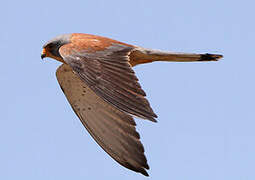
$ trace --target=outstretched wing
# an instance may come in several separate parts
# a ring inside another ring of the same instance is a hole
[[[135,48],[121,44],[113,43],[108,47],[101,50],[96,51],[92,51],[89,49],[82,49],[75,45],[70,43],[61,47],[59,51],[65,62],[70,65],[75,73],[79,76],[81,80],[85,83],[99,96],[107,102],[114,106],[120,110],[132,115],[145,119],[148,119],[155,122],[156,115],[151,108],[149,103],[145,97],[145,93],[142,89],[140,85],[136,76],[129,63],[129,53]]]
[[[57,78],[60,85],[65,95],[72,107],[75,112],[85,127],[99,145],[114,159],[119,163],[124,166],[130,169],[141,173],[146,176],[149,176],[145,169],[149,169],[146,158],[144,154],[144,149],[139,139],[140,139],[139,133],[136,131],[135,126],[136,124],[131,116],[123,112],[111,105],[106,102],[100,97],[85,83],[73,72],[72,68],[68,65],[62,64],[58,69],[56,73]]]

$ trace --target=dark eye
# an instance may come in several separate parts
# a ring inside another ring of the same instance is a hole
[[[53,48],[54,45],[55,44],[51,43],[47,45],[49,49],[50,47],[50,49]]]

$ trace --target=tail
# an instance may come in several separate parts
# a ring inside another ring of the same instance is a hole
[[[207,53],[203,54],[183,53],[166,52],[164,51],[150,49],[140,48],[141,47],[137,48],[133,51],[131,52],[130,57],[131,61],[130,62],[132,66],[134,66],[140,64],[152,62],[157,61],[163,61],[182,62],[186,62],[205,61],[217,61],[224,56],[217,54],[209,54]]]

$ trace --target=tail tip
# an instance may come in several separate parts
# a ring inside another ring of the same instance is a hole
[[[222,59],[223,55],[217,54],[213,54],[205,53],[207,54],[203,54],[201,55],[199,60],[197,61],[218,61],[221,57]]]

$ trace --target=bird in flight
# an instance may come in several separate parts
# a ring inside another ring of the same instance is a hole
[[[156,122],[157,115],[154,113],[148,101],[145,97],[146,95],[140,85],[132,67],[141,64],[157,61],[191,62],[200,61],[216,61],[224,56],[216,54],[203,54],[181,53],[168,52],[144,48],[128,44],[104,37],[94,35],[78,33],[72,34],[66,34],[58,36],[48,41],[43,47],[41,58],[49,57],[57,60],[63,63],[56,71],[56,76],[61,88],[74,111],[84,126],[98,144],[115,160],[124,167],[147,176],[149,167],[144,152],[144,148],[140,140],[140,136],[135,127],[137,125],[132,117],[137,117]]]

